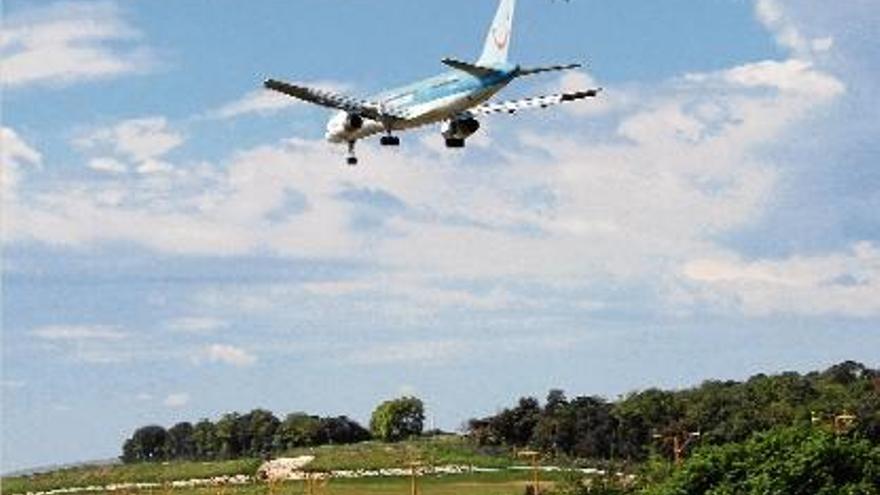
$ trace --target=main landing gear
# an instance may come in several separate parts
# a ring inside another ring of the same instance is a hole
[[[460,149],[465,147],[465,139],[459,138],[446,138],[445,143],[447,148],[451,148]]]
[[[400,137],[394,136],[389,133],[388,135],[384,136],[380,139],[380,145],[384,146],[388,146],[395,147],[400,146]]]
[[[354,166],[358,164],[358,159],[355,152],[356,140],[347,141],[348,149],[348,154],[345,162],[350,166]],[[390,133],[380,138],[380,144],[383,146],[388,146],[395,147],[400,146],[400,138],[392,135]]]
[[[355,141],[348,141],[348,154],[346,162],[349,166],[355,166],[359,163],[355,152]]]

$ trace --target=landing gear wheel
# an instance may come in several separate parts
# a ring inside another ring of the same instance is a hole
[[[345,162],[350,166],[354,166],[358,164],[358,160],[355,154],[355,141],[348,141],[348,156]]]
[[[383,136],[380,140],[380,144],[383,146],[400,146],[400,138],[395,136],[389,135],[386,136]]]
[[[458,138],[447,138],[445,142],[447,148],[454,148],[459,149],[465,147],[465,140]]]

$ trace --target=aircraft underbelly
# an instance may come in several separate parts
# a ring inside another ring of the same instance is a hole
[[[485,102],[503,88],[503,83],[495,86],[488,87],[476,92],[469,91],[410,106],[405,112],[413,117],[394,121],[391,125],[391,130],[407,130],[448,120],[461,113]],[[360,140],[385,131],[385,127],[382,123],[372,120],[366,119],[362,127],[356,131],[332,133],[326,136],[328,141],[335,143]]]
[[[453,95],[420,105],[413,106],[409,110],[413,117],[399,123],[394,129],[409,129],[444,121],[449,119],[467,110],[483,103],[489,99],[504,86],[499,85],[483,89],[478,92],[469,92]]]

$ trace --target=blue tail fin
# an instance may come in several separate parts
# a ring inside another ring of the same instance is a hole
[[[516,0],[501,0],[495,17],[485,43],[483,52],[476,65],[489,67],[499,65],[506,64],[508,60],[508,54],[512,33],[512,27],[514,14],[515,10]]]

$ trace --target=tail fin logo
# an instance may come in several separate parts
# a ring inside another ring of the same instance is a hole
[[[491,66],[503,65],[507,63],[508,55],[508,51],[512,43],[512,36],[513,30],[512,23],[514,15],[516,0],[500,0],[495,16],[486,36],[482,54],[478,60],[478,65]]]
[[[499,50],[503,50],[507,46],[509,39],[509,32],[504,29],[493,29],[493,40],[495,45]]]

